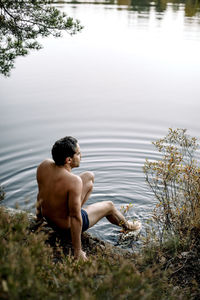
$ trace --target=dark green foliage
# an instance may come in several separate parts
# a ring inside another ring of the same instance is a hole
[[[0,299],[68,299],[156,299],[180,299],[179,296],[183,294],[177,291],[173,286],[168,283],[167,275],[158,264],[154,263],[147,265],[143,258],[130,255],[129,259],[119,255],[108,249],[97,249],[96,254],[88,256],[89,260],[86,262],[78,262],[73,260],[73,257],[64,255],[59,245],[51,247],[46,243],[47,237],[42,233],[30,232],[28,220],[26,214],[18,214],[11,216],[0,207]],[[57,260],[55,260],[55,254],[56,252]],[[55,247],[60,248],[55,251]]]
[[[61,12],[52,5],[50,5],[52,1],[40,0],[26,0],[16,1],[0,0],[0,72],[7,77],[14,66],[15,59],[19,56],[23,56],[28,54],[29,50],[39,50],[42,46],[35,40],[39,37],[46,37],[50,35],[57,37],[61,36],[62,31],[66,31],[71,34],[74,34],[82,29],[82,27],[78,21],[66,16],[66,14]]]

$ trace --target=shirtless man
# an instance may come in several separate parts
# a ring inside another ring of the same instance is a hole
[[[82,207],[88,199],[93,189],[94,175],[92,172],[84,172],[79,176],[72,174],[72,169],[79,166],[81,159],[81,154],[80,147],[76,139],[72,137],[65,137],[57,141],[56,141],[52,149],[52,154],[53,160],[48,159],[44,161],[38,166],[37,173],[37,179],[39,192],[37,197],[36,214],[38,221],[44,217],[48,223],[54,227],[65,230],[70,229],[75,258],[80,259],[87,260],[86,253],[82,251],[81,244],[81,233],[96,224],[101,219],[105,217],[113,224],[123,227],[128,230],[136,230],[140,228],[140,223],[127,221],[121,213],[115,207],[111,201],[104,201],[92,204],[82,209]]]

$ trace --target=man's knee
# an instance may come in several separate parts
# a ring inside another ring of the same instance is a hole
[[[88,171],[89,172],[85,172],[80,175],[81,178],[83,183],[83,188],[84,194],[86,191],[86,193],[90,191],[90,193],[93,189],[94,181],[94,175],[93,173]]]
[[[112,201],[105,201],[105,206],[106,204],[109,213],[110,213],[114,212],[112,211],[115,210],[115,207]]]
[[[92,181],[93,184],[94,182],[94,177],[95,177],[93,172],[89,171],[87,172],[86,172],[88,177],[90,181]]]
[[[93,184],[94,182],[94,173],[90,171],[89,171],[82,173],[80,176],[83,181],[86,182],[92,181]]]

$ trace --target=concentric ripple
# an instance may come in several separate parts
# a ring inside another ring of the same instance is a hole
[[[168,128],[186,128],[192,136],[199,137],[199,113],[200,109],[199,90],[200,67],[199,62],[200,43],[199,16],[186,18],[182,6],[175,10],[170,2],[165,12],[159,13],[153,5],[150,10],[142,11],[131,10],[129,5],[123,5],[119,10],[120,5],[70,4],[63,4],[59,6],[66,14],[78,19],[84,27],[83,32],[73,37],[65,36],[58,40],[49,38],[42,40],[44,49],[16,61],[16,67],[9,79],[1,79],[0,98],[0,109],[1,113],[0,124],[1,131],[0,164],[0,183],[5,187],[6,197],[2,204],[12,207],[18,206],[22,209],[34,212],[37,194],[36,169],[40,162],[49,157],[52,145],[57,139],[67,135],[75,136],[79,141],[82,153],[81,167],[73,171],[77,174],[89,170],[95,172],[95,183],[93,193],[87,204],[108,200],[112,200],[119,210],[122,205],[134,204],[129,213],[128,218],[138,218],[144,223],[151,213],[155,200],[145,181],[143,170],[145,159],[159,159],[160,155],[150,143],[166,135]],[[116,243],[119,231],[117,227],[109,224],[107,220],[103,219],[91,229],[91,232],[105,240]]]
[[[133,206],[129,213],[130,218],[135,217],[141,219],[146,218],[153,205],[153,199],[145,182],[143,171],[142,169],[146,158],[156,158],[158,155],[154,152],[150,142],[150,137],[138,136],[131,133],[127,134],[128,130],[123,128],[119,135],[120,129],[118,125],[118,134],[112,131],[99,132],[95,127],[87,133],[79,134],[79,141],[82,152],[82,160],[80,168],[74,170],[77,175],[87,170],[95,172],[95,183],[93,193],[87,204],[91,204],[99,201],[112,200],[119,210],[123,204],[124,206],[132,202]],[[37,192],[37,186],[35,177],[37,165],[40,163],[41,159],[47,157],[46,153],[50,152],[49,149],[39,142],[30,141],[26,144],[19,144],[7,146],[2,151],[0,160],[1,172],[1,184],[5,187],[6,193],[5,205],[13,207],[18,206],[22,209],[28,210],[34,212],[35,203]],[[102,219],[91,231],[103,239],[114,240],[116,230],[115,226],[109,225],[106,219]],[[107,228],[109,228],[109,233],[107,237]]]
[[[88,124],[89,131],[84,130],[79,132],[79,143],[81,147],[82,155],[82,159],[80,167],[73,172],[77,175],[87,170],[95,172],[95,182],[93,192],[88,204],[109,200],[113,201],[118,209],[129,204],[133,204],[127,215],[127,219],[138,219],[142,222],[148,219],[154,206],[155,200],[145,180],[143,169],[144,163],[146,159],[156,160],[160,158],[160,155],[152,145],[151,141],[160,137],[162,130],[160,129],[149,134],[149,128],[144,127],[139,130],[124,125],[116,124],[114,130],[101,131],[95,122],[92,127]],[[48,157],[50,153],[50,145],[37,141],[29,141],[26,145],[25,143],[9,146],[2,151],[0,161],[1,171],[0,175],[2,183],[6,191],[6,198],[4,201],[4,205],[13,207],[18,206],[22,209],[34,212],[37,193],[37,185],[35,177],[37,165],[41,162],[42,158]],[[116,226],[112,225],[111,226],[105,218],[89,230],[94,234],[99,237],[110,242],[116,243],[118,238],[119,230]]]

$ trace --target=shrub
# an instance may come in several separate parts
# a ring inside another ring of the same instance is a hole
[[[178,234],[180,238],[187,235],[194,227],[200,229],[200,168],[195,156],[199,146],[196,138],[188,136],[185,129],[178,129],[174,130],[170,129],[168,133],[164,138],[152,143],[155,144],[154,145],[161,155],[161,159],[157,161],[152,161],[146,160],[144,167],[144,172],[146,176],[146,180],[158,201],[153,214],[153,220],[159,227],[161,244],[165,238],[173,237]]]
[[[61,248],[54,249],[48,245],[46,236],[40,232],[30,232],[28,219],[26,214],[19,213],[11,216],[0,207],[0,299],[11,299],[15,300],[22,299],[84,299],[166,299],[179,299],[180,294],[173,287],[169,286],[166,275],[158,265],[154,264],[152,268],[147,268],[142,272],[138,271],[133,258],[127,259],[108,248],[103,250],[97,249],[95,255],[90,255],[87,262],[81,262],[74,261],[73,257],[64,255]],[[54,256],[59,252],[59,257]]]

